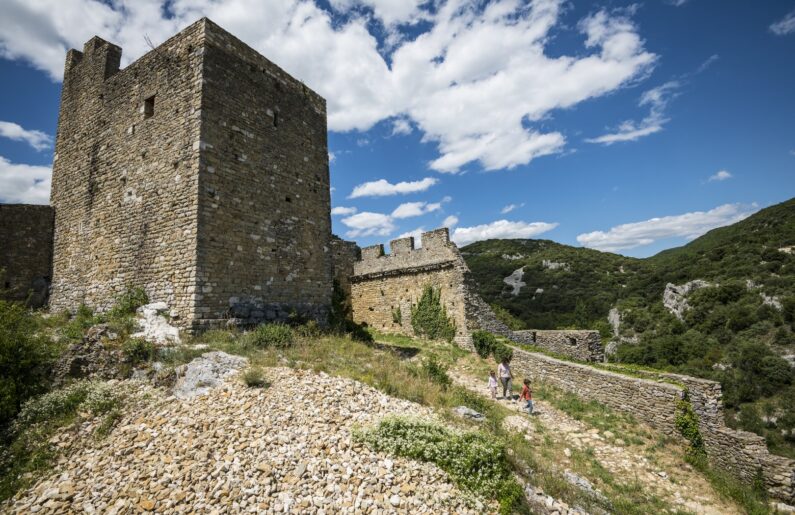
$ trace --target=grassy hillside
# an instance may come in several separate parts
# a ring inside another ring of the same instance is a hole
[[[613,338],[606,316],[612,307],[621,313],[620,342],[613,359],[711,378],[722,382],[731,424],[765,435],[775,451],[795,456],[795,391],[793,369],[782,356],[795,355],[795,254],[780,250],[795,245],[795,199],[768,208],[732,226],[716,229],[682,247],[668,250],[643,260],[540,240],[492,240],[475,243],[461,249],[467,262],[480,285],[482,295],[507,319],[515,319],[514,325],[536,328],[598,328],[605,337]],[[667,283],[679,285],[699,278],[711,284],[686,296],[689,307],[680,320],[664,307],[662,297]],[[517,296],[503,279],[524,266],[523,286]],[[543,262],[565,263],[553,267]]]

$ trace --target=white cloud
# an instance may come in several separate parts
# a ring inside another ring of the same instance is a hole
[[[453,215],[449,215],[444,219],[442,223],[442,227],[452,228],[458,224],[459,220],[457,216]]]
[[[391,216],[397,219],[401,219],[419,216],[441,209],[441,203],[414,202],[402,203],[392,212]]]
[[[331,215],[351,215],[357,213],[357,207],[348,207],[338,206],[331,209]]]
[[[383,236],[387,236],[393,232],[396,228],[390,216],[385,214],[369,212],[362,212],[342,219],[341,222],[351,229],[345,233],[347,237],[352,238],[371,236],[376,235]]]
[[[477,241],[492,239],[530,238],[551,230],[558,226],[558,223],[511,221],[502,219],[486,224],[470,227],[459,227],[454,230],[451,238],[457,245],[462,246]]]
[[[367,130],[383,120],[404,119],[423,134],[424,141],[437,143],[439,154],[429,165],[439,172],[454,172],[473,162],[487,170],[511,168],[563,149],[567,138],[560,132],[546,132],[537,124],[552,113],[607,94],[647,76],[658,56],[645,50],[643,39],[628,15],[632,11],[597,11],[576,26],[586,37],[585,48],[574,48],[570,54],[547,54],[546,44],[555,39],[557,30],[570,30],[559,21],[566,0],[497,0],[487,3],[458,0],[331,0],[343,17],[337,18],[311,0],[149,0],[140,2],[87,0],[4,0],[0,28],[0,57],[27,61],[60,81],[65,53],[69,47],[79,48],[95,34],[124,47],[123,66],[147,52],[146,34],[156,45],[201,16],[208,16],[324,96],[327,102],[330,131]],[[379,41],[370,31],[372,17],[386,25],[388,44],[379,47]],[[372,16],[361,15],[363,9]]]
[[[392,184],[384,179],[364,183],[356,186],[348,198],[355,198],[371,196],[375,197],[414,193],[425,191],[437,183],[439,179],[431,178],[425,178],[419,181],[403,182]]]
[[[413,237],[414,239],[414,248],[422,248],[422,240],[421,235],[426,231],[424,227],[419,227],[411,231],[405,232],[399,235],[398,238],[402,238]]]
[[[0,203],[48,204],[49,200],[51,181],[51,168],[46,166],[40,166],[12,163],[0,155]]]
[[[634,141],[662,130],[664,124],[670,120],[665,117],[665,110],[669,101],[674,95],[679,83],[675,81],[671,81],[647,91],[642,95],[638,105],[642,107],[648,105],[650,110],[647,116],[637,123],[629,120],[622,122],[614,132],[586,140],[588,142],[609,145],[617,142]]]
[[[392,135],[407,135],[411,133],[412,129],[411,125],[409,121],[403,118],[399,118],[393,122],[393,126]]]
[[[719,181],[723,181],[733,177],[731,173],[725,170],[721,170],[709,177],[708,181],[710,182]]]
[[[706,70],[707,69],[721,57],[717,54],[713,54],[699,66],[696,72],[696,73],[700,73]]]
[[[698,211],[672,216],[668,216],[615,226],[607,231],[596,231],[578,235],[576,240],[583,246],[611,252],[629,249],[650,244],[660,239],[674,237],[695,238],[712,229],[735,223],[749,216],[759,210],[756,204],[747,205],[737,204],[725,204],[708,211]]]
[[[689,1],[687,0],[666,0],[666,4],[667,3],[674,6],[679,7],[687,3]]]
[[[786,35],[795,32],[795,9],[787,14],[784,18],[770,25],[769,30],[777,35]]]
[[[329,151],[328,153],[329,163],[333,163],[336,159],[336,154],[333,152]]]
[[[36,130],[28,130],[13,122],[0,121],[0,137],[4,137],[16,141],[21,141],[25,142],[38,151],[52,147],[52,137],[44,132]]]
[[[511,212],[525,205],[525,203],[520,203],[522,204],[511,204],[504,206],[501,210],[501,214],[506,214]]]

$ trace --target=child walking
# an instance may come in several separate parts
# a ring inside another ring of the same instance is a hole
[[[497,387],[498,385],[495,373],[493,370],[489,372],[488,385],[489,389],[491,393],[491,397],[494,401],[496,399],[497,391]]]
[[[529,415],[533,415],[534,409],[532,398],[532,391],[530,387],[530,379],[524,378],[522,390],[520,396],[520,400],[526,400],[526,406]]]

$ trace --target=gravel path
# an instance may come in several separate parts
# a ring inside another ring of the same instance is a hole
[[[629,481],[639,481],[647,488],[680,509],[700,514],[717,515],[740,513],[735,506],[720,499],[706,479],[680,459],[665,454],[665,448],[659,453],[655,464],[646,457],[647,445],[627,447],[620,438],[609,431],[602,432],[570,417],[547,402],[536,398],[533,403],[537,413],[531,418],[538,420],[547,429],[546,434],[550,435],[557,444],[565,447],[563,460],[559,465],[565,475],[572,449],[585,450],[590,448],[598,462],[617,478],[625,478]],[[533,421],[524,408],[524,403],[497,399],[499,403],[520,414],[507,417],[504,423],[513,430],[524,432],[525,438],[531,441],[538,439]],[[458,368],[451,376],[455,382],[485,397],[491,397],[484,380],[472,377],[467,370]]]
[[[107,438],[98,440],[86,435],[70,456],[61,460],[48,476],[1,507],[0,511],[16,513],[243,513],[489,513],[495,509],[463,495],[436,466],[378,454],[351,441],[351,429],[357,425],[370,425],[389,413],[434,418],[431,411],[416,404],[386,396],[379,391],[351,380],[285,368],[265,369],[272,386],[264,390],[247,388],[234,378],[205,395],[184,401],[157,391],[146,408],[125,415]]]

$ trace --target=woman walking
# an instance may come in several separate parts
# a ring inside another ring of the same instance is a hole
[[[507,359],[503,359],[498,368],[498,374],[500,381],[502,385],[503,397],[504,399],[513,398],[511,381],[512,379],[512,373]]]

